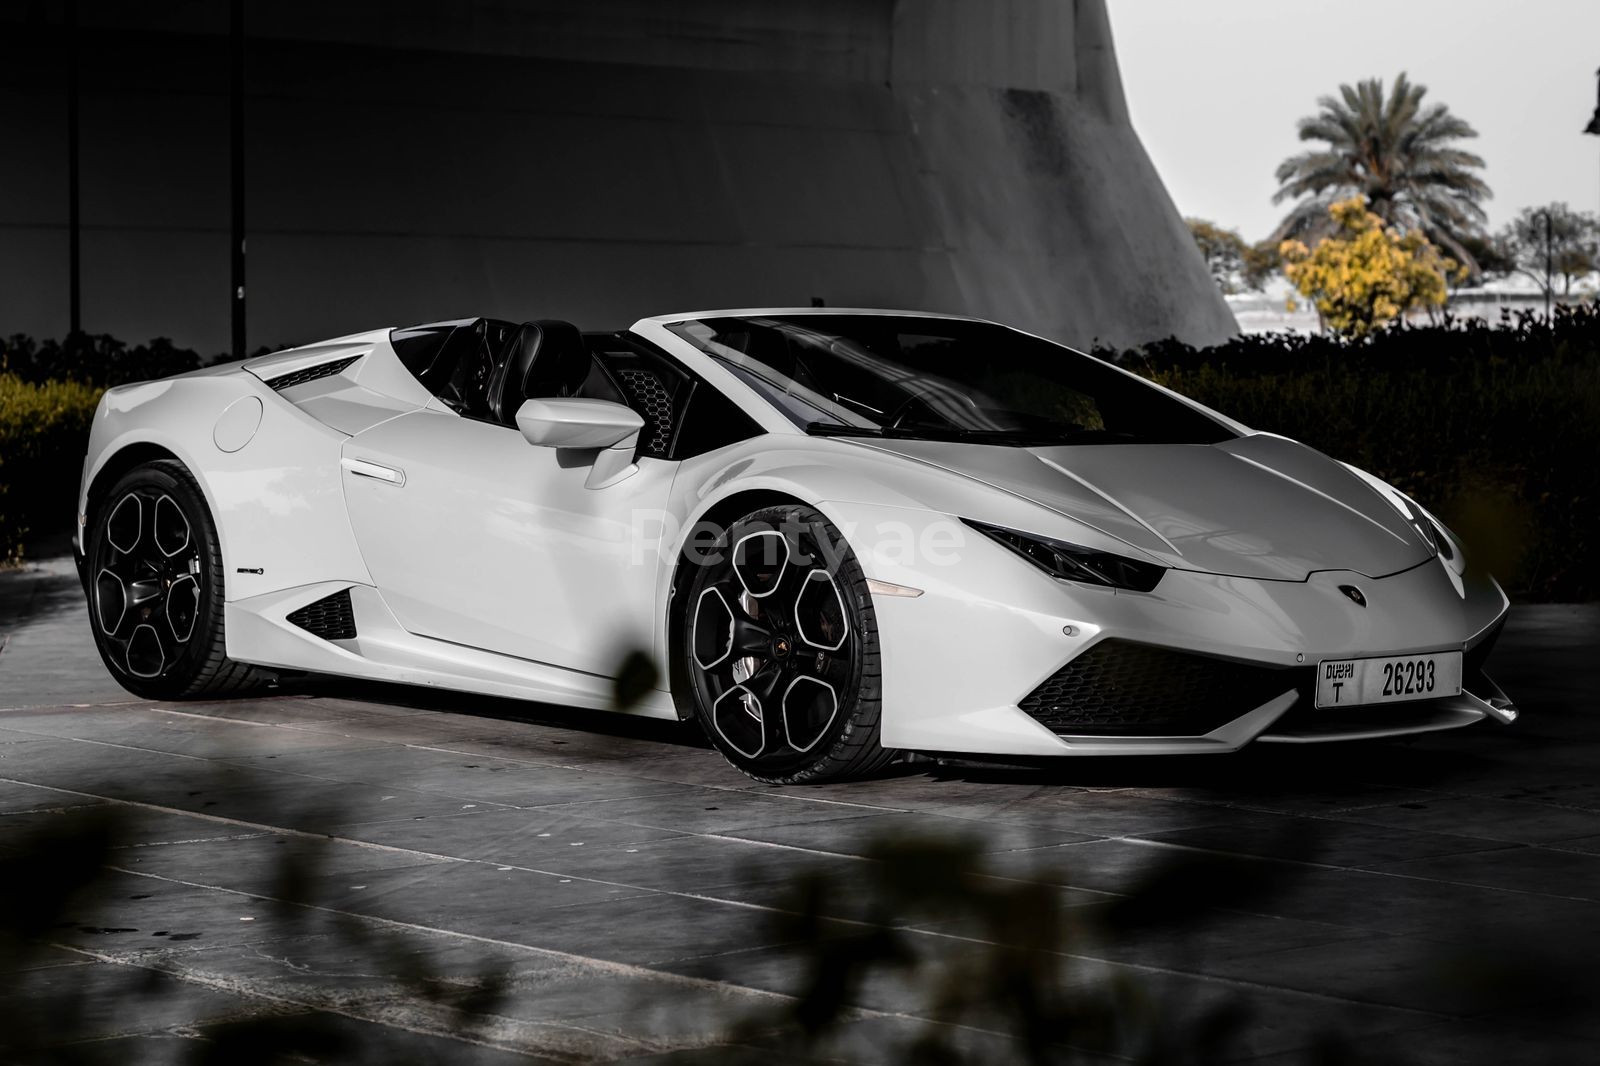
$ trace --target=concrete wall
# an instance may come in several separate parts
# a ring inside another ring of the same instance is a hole
[[[777,4],[713,0],[513,0],[464,4],[251,2],[248,77],[249,344],[291,343],[382,324],[470,314],[565,317],[597,329],[672,309],[807,303],[921,308],[988,315],[1073,343],[1140,341],[1172,334],[1207,342],[1236,328],[1129,123],[1101,0],[808,0]],[[84,328],[136,339],[163,334],[208,352],[228,343],[226,4],[81,1]],[[58,335],[66,328],[65,96],[57,1],[0,7],[0,122],[11,163],[0,169],[0,331]]]

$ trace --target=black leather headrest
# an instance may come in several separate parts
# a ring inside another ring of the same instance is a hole
[[[514,426],[516,411],[526,399],[573,396],[589,373],[592,359],[576,326],[561,320],[538,320],[525,323],[516,330],[507,343],[506,353],[488,385],[487,398],[491,416],[509,426]]]

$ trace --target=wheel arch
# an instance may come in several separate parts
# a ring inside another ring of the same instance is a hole
[[[108,456],[91,478],[85,494],[85,520],[91,517],[89,510],[110,488],[121,477],[132,469],[153,461],[168,460],[180,463],[194,476],[193,468],[173,451],[153,441],[135,441],[122,447]]]

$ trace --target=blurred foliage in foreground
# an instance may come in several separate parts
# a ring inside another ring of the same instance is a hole
[[[1047,1066],[1114,1060],[1154,1066],[1197,1066],[1251,1058],[1268,1041],[1292,1048],[1273,1061],[1311,1065],[1406,1062],[1390,1048],[1358,1044],[1335,1009],[1277,1015],[1298,994],[1212,975],[1208,952],[1258,934],[1264,917],[1305,908],[1302,879],[1322,874],[1320,839],[1298,826],[1257,839],[1271,862],[1198,849],[1152,845],[1080,865],[1073,847],[991,854],[978,823],[967,834],[880,834],[852,854],[784,868],[769,904],[751,906],[748,918],[659,969],[727,983],[714,995],[662,1000],[654,983],[625,1007],[630,1040],[657,1033],[676,1061],[729,1065],[849,1061],[924,1066]],[[572,1027],[539,996],[567,997],[566,980],[598,1002],[608,989],[583,967],[548,980],[517,978],[515,957],[485,942],[485,927],[467,935],[395,922],[396,894],[424,875],[409,865],[374,870],[337,833],[359,811],[322,808],[316,791],[283,795],[254,832],[192,840],[171,810],[144,811],[113,803],[8,814],[0,836],[0,1061],[45,1066],[356,1064],[492,1061],[527,1052],[537,1061],[583,1061],[586,999],[565,998]],[[1512,939],[1517,908],[1486,910],[1470,945],[1408,938],[1425,955],[1399,967],[1412,993],[1423,988],[1441,1020],[1514,1010],[1525,1024],[1560,1028],[1588,1016],[1588,959],[1563,959],[1559,943]],[[540,900],[526,900],[536,920],[520,921],[507,898],[505,940],[541,952]],[[1369,997],[1346,981],[1327,990],[1335,1000],[1382,1003],[1395,959],[1385,954]],[[191,797],[250,786],[251,772],[236,765],[196,782]],[[749,970],[751,942],[771,955],[772,970]],[[1369,937],[1349,944],[1358,968]],[[381,888],[348,883],[393,874]],[[646,905],[636,919],[643,929],[657,919]],[[173,1039],[121,1039],[139,1031]]]
[[[1536,314],[1503,315],[1499,323],[1447,319],[1440,325],[1395,325],[1358,339],[1287,334],[1244,335],[1219,346],[1197,349],[1172,339],[1127,352],[1096,352],[1252,427],[1292,437],[1387,480],[1451,523],[1473,555],[1520,599],[1582,601],[1600,596],[1600,307],[1558,308],[1551,322]]]
[[[35,1066],[140,1066],[148,1062],[219,1066],[321,1063],[357,1066],[404,1066],[440,1063],[435,1035],[466,1041],[456,1047],[473,1051],[506,995],[507,977],[492,959],[465,971],[444,963],[413,938],[326,905],[328,841],[307,833],[286,840],[261,873],[262,895],[215,892],[241,909],[258,909],[274,928],[278,945],[308,938],[324,941],[328,965],[349,980],[319,988],[315,972],[302,971],[300,986],[260,983],[252,997],[250,979],[215,978],[184,964],[188,950],[229,943],[223,939],[190,943],[204,934],[122,927],[129,907],[174,884],[132,874],[129,849],[140,847],[134,825],[138,814],[110,804],[11,817],[49,819],[29,831],[8,833],[0,871],[0,1061]],[[409,1009],[398,1041],[384,1038],[381,1026],[351,1023],[383,1017],[369,1002],[403,1001]],[[221,1011],[210,997],[217,987],[238,991],[245,1010]],[[131,1020],[134,1029],[172,1038],[142,1041],[117,1038]],[[185,922],[175,904],[162,920]],[[118,947],[130,936],[138,936],[140,948]]]
[[[789,883],[789,895],[765,920],[785,945],[778,950],[793,998],[750,1014],[729,1035],[734,1047],[703,1060],[717,1063],[798,1062],[863,1061],[941,1066],[1046,1065],[1118,1061],[1154,1066],[1254,1061],[1264,1044],[1287,1037],[1301,1048],[1272,1057],[1285,1064],[1408,1063],[1411,1056],[1340,1028],[1349,1023],[1331,1004],[1320,1022],[1281,1016],[1287,995],[1250,984],[1206,979],[1208,954],[1300,894],[1300,879],[1318,869],[1321,840],[1296,828],[1261,841],[1276,860],[1270,865],[1197,849],[1149,847],[1144,859],[1116,865],[1117,891],[1087,892],[1064,886],[1091,883],[1109,872],[1103,864],[1086,879],[1067,848],[1059,858],[1019,867],[1018,855],[987,855],[980,839],[954,836],[881,837],[865,849],[861,865],[822,867]],[[1506,943],[1487,918],[1476,946],[1433,944],[1410,973],[1447,1013],[1466,1015],[1515,1007],[1556,1026],[1585,1016],[1589,1006],[1572,965],[1530,943]],[[1371,1001],[1384,1000],[1382,968],[1373,968]],[[1328,994],[1368,1000],[1345,985]]]

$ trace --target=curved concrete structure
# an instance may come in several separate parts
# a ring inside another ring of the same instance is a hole
[[[285,343],[380,323],[467,314],[565,317],[597,328],[680,307],[827,304],[910,307],[994,317],[1079,346],[1178,336],[1201,343],[1231,334],[1236,327],[1129,122],[1102,0],[809,0],[769,5],[721,0],[510,0],[492,5],[351,3],[334,6],[304,1],[249,5],[247,104],[250,346]],[[226,5],[81,0],[84,328],[137,339],[160,333],[212,352],[228,345]],[[47,3],[0,11],[0,115],[26,168],[0,168],[1,330],[57,335],[66,328],[65,153],[59,12]]]

